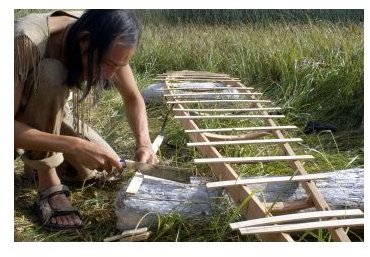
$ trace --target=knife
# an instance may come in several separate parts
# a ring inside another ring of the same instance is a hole
[[[120,161],[123,165],[123,167],[129,171],[136,171],[140,172],[145,175],[148,175],[168,180],[170,180],[182,183],[190,183],[190,178],[192,175],[190,171],[186,169],[176,167],[160,165],[156,164],[150,164],[133,161],[134,160],[121,159]],[[112,175],[117,177],[122,173],[113,168]]]

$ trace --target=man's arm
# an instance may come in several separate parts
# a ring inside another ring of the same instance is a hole
[[[146,111],[145,104],[140,92],[137,87],[132,71],[129,65],[125,65],[116,72],[118,80],[117,88],[124,101],[126,109],[126,115],[130,126],[135,136],[136,142],[136,157],[138,161],[152,163],[156,163],[157,161],[154,153],[151,149],[151,142],[149,134],[148,123]]]

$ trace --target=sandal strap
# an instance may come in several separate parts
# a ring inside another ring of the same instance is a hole
[[[69,207],[65,207],[58,209],[53,209],[54,211],[53,216],[52,214],[53,217],[66,215],[69,214],[74,213],[78,215],[79,217],[80,215],[79,211],[75,208],[71,206]]]
[[[41,192],[39,192],[40,200],[42,200],[50,197],[54,195],[64,193],[67,197],[70,196],[70,191],[68,187],[64,185],[60,184],[62,185],[59,185],[53,186]]]

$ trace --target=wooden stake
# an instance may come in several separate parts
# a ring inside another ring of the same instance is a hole
[[[325,179],[329,176],[325,174],[310,174],[308,175],[299,175],[295,176],[267,177],[255,178],[247,179],[243,179],[224,181],[211,182],[206,184],[207,189],[208,188],[215,188],[233,186],[243,185],[256,184],[268,183],[285,182],[289,182],[306,181],[322,179]]]
[[[203,142],[195,142],[187,143],[188,148],[189,147],[202,146],[211,146],[230,145],[234,145],[253,144],[267,144],[282,143],[295,142],[299,142],[304,141],[300,138],[289,138],[287,139],[267,139],[247,140],[243,140],[227,141],[223,141]]]
[[[299,160],[314,159],[314,157],[310,155],[297,155],[293,156],[277,156],[255,157],[233,157],[211,158],[204,158],[194,159],[194,163],[198,164],[221,163],[252,163],[263,162],[284,161],[294,161]]]
[[[357,218],[359,219],[354,219],[332,220],[322,221],[310,222],[298,224],[291,224],[279,225],[265,226],[245,228],[240,228],[239,230],[242,235],[254,234],[275,233],[280,232],[287,233],[285,232],[301,231],[317,229],[323,228],[325,229],[345,227],[362,226],[364,225],[364,218]]]
[[[306,220],[326,218],[341,217],[348,217],[352,216],[357,217],[361,217],[365,214],[359,209],[350,209],[348,210],[339,210],[323,211],[319,211],[300,213],[270,217],[263,218],[246,221],[231,223],[229,225],[232,230],[236,230],[240,228],[256,226],[265,225],[284,223],[289,222],[289,223],[293,222]]]

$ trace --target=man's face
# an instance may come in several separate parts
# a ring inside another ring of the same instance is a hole
[[[117,42],[112,45],[108,50],[105,56],[104,55],[100,64],[101,72],[102,79],[108,80],[112,79],[113,75],[121,68],[129,64],[130,61],[134,54],[136,49],[131,47],[131,48],[126,47],[121,43]],[[87,51],[82,51],[83,78],[84,81],[86,81],[88,77],[88,62]],[[97,52],[94,53],[93,68],[93,72],[94,80],[99,79],[98,75]]]

